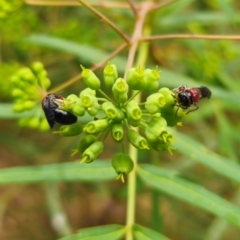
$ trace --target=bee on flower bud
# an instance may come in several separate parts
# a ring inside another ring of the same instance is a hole
[[[191,112],[196,110],[200,107],[196,104],[203,98],[208,98],[208,100],[211,96],[211,92],[208,87],[202,86],[198,88],[188,88],[187,85],[183,84],[183,85],[179,87],[172,90],[173,94],[174,93],[173,97],[175,98],[175,106],[177,106],[178,107],[175,114],[176,115],[179,108],[186,109],[189,109],[188,112],[186,113],[187,115],[190,111]],[[193,106],[195,107],[190,109],[189,110],[190,107]]]
[[[47,96],[43,98],[42,103],[42,107],[45,114],[47,120],[49,124],[50,128],[53,128],[54,124],[57,123],[65,125],[69,125],[77,122],[77,117],[71,113],[67,111],[60,109],[60,108],[64,103],[63,97],[61,95],[55,94],[48,94]]]

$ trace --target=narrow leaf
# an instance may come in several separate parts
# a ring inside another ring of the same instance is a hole
[[[14,119],[25,117],[33,116],[34,112],[35,109],[31,110],[32,111],[27,111],[20,113],[14,112],[13,109],[13,104],[11,103],[1,103],[0,106],[0,117],[1,119],[5,119],[9,118]]]
[[[136,238],[136,240],[168,240],[170,239],[161,234],[151,229],[135,224],[133,227],[134,235]]]
[[[176,176],[169,171],[164,170],[151,165],[145,164],[141,164],[138,170],[140,176],[144,182],[153,187],[168,194],[191,204],[199,207],[220,217],[223,218],[233,224],[240,226],[240,209],[232,204],[207,190],[203,187],[194,183],[188,181]]]
[[[79,163],[80,159],[79,161],[70,163],[66,163],[50,164],[41,166],[23,167],[15,167],[3,169],[0,169],[0,185],[11,184],[34,183],[38,182],[59,181],[99,181],[115,179],[116,175],[111,165],[110,161],[95,161],[90,164]]]
[[[175,138],[176,136],[176,140],[173,144],[177,151],[181,152],[183,154],[193,160],[203,164],[221,175],[240,183],[240,165],[211,151],[204,146],[193,139],[185,135],[175,132],[174,133]]]
[[[109,225],[94,227],[78,230],[80,231],[76,234],[69,236],[64,237],[58,240],[109,240],[117,240],[121,238],[124,234],[126,230],[125,226],[112,224],[113,225]]]
[[[76,56],[81,59],[85,59],[83,60],[90,63],[94,63],[100,62],[106,58],[106,57],[110,54],[106,52],[95,48],[91,46],[87,45],[80,44],[75,42],[55,37],[47,35],[35,34],[37,35],[32,35],[23,39],[26,41],[35,44],[43,46],[73,54],[75,56]],[[113,62],[117,65],[119,70],[124,68],[125,66],[126,61],[124,58],[120,57],[113,57],[115,58],[111,61]]]

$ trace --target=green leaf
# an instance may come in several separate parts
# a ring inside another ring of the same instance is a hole
[[[78,230],[80,231],[76,234],[69,236],[64,237],[58,240],[117,240],[121,238],[124,234],[126,230],[125,226],[114,224],[110,225],[109,225],[94,227]]]
[[[146,164],[141,164],[138,169],[138,172],[143,181],[149,185],[159,190],[193,205],[199,207],[220,217],[223,218],[231,223],[236,225],[240,227],[240,209],[232,204],[207,190],[203,187],[194,183],[188,181],[176,176],[176,174],[166,170],[158,168],[154,166]]]
[[[17,119],[19,118],[33,116],[34,114],[34,110],[24,112],[20,113],[15,112],[11,109],[13,109],[13,104],[11,103],[1,103],[0,106],[0,118],[3,119],[11,118],[12,119]]]
[[[167,240],[170,239],[157,232],[151,229],[135,224],[133,227],[133,231],[136,238],[136,240]]]
[[[76,162],[66,163],[50,164],[41,166],[21,167],[14,167],[10,168],[0,169],[0,185],[9,184],[35,183],[37,182],[60,181],[101,181],[115,179],[116,175],[111,165],[110,161],[95,161],[90,164],[80,164],[79,161]]]
[[[231,22],[233,22],[233,20],[236,14],[235,13],[234,6],[232,2],[228,0],[216,0],[216,1],[218,4],[223,13],[224,13]]]
[[[219,12],[199,12],[193,11],[195,12],[188,12],[188,14],[181,14],[181,16],[177,15],[167,15],[163,17],[165,18],[159,18],[159,20],[157,23],[158,25],[161,29],[166,28],[166,29],[180,27],[187,27],[185,26],[189,24],[194,22],[200,25],[204,26],[215,25],[219,26],[220,25],[222,26],[230,23],[234,21],[235,23],[239,23],[240,19],[239,14],[235,14],[233,18],[231,19]]]
[[[204,146],[193,139],[180,133],[174,132],[174,136],[177,140],[172,144],[176,149],[176,150],[193,160],[203,164],[221,175],[240,183],[240,165],[211,151]]]
[[[70,41],[59,38],[46,35],[41,35],[36,34],[38,35],[34,35],[24,38],[25,41],[39,45],[62,51],[73,54],[73,55],[78,57],[78,58],[90,63],[94,64],[103,60],[107,57],[108,57],[109,53],[106,52],[95,48],[91,46],[80,44]],[[114,57],[111,61],[118,66],[118,70],[119,70],[123,71],[126,63],[126,59],[121,57]]]

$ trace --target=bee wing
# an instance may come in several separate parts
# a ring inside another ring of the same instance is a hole
[[[55,109],[54,112],[54,117],[56,122],[61,124],[66,125],[72,124],[77,122],[77,117],[71,113],[60,109]]]

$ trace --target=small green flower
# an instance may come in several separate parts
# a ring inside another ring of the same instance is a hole
[[[147,82],[147,84],[145,88],[143,90],[147,92],[154,92],[158,90],[160,85],[159,83],[160,77],[160,71],[156,68],[155,70],[147,69],[144,70],[144,77]]]
[[[128,139],[131,144],[138,149],[142,149],[141,150],[145,149],[149,149],[148,144],[145,138],[143,137],[137,132],[135,130],[129,129],[128,132]]]
[[[83,128],[79,123],[75,123],[75,124],[68,125],[64,125],[60,127],[59,131],[55,131],[54,133],[58,133],[63,136],[75,136],[81,134],[83,130]]]
[[[126,80],[129,86],[132,90],[144,90],[147,86],[147,81],[145,77],[144,79],[144,69],[140,66],[136,68],[130,68],[127,72],[127,78]]]
[[[161,117],[155,117],[153,118],[152,118],[146,127],[145,132],[147,138],[150,142],[154,142],[158,141],[161,136],[162,132],[166,129],[167,125],[167,123],[165,119]]]
[[[78,148],[73,150],[73,154],[71,155],[73,155],[78,152],[81,154],[94,143],[97,142],[97,137],[94,135],[90,134],[85,136],[80,140],[78,147]]]
[[[99,120],[88,122],[90,123],[87,123],[83,130],[84,130],[85,133],[93,134],[97,133],[102,132],[108,128],[109,127],[109,123],[108,119],[99,119]]]
[[[122,123],[118,122],[113,122],[111,125],[111,131],[112,137],[115,141],[119,143],[120,142],[122,142],[124,135],[124,131]]]
[[[116,121],[120,121],[125,117],[124,113],[111,102],[106,102],[102,104],[102,108],[104,112],[107,117]]]
[[[131,172],[133,170],[134,166],[134,165],[133,161],[129,155],[122,153],[117,153],[112,159],[112,165],[118,175],[117,178],[118,180],[119,178],[123,181],[121,182],[124,182],[124,176]]]
[[[127,101],[128,97],[128,86],[125,80],[121,78],[118,78],[114,84],[112,88],[112,90],[114,97],[118,103],[123,103]]]
[[[92,144],[83,152],[82,157],[81,164],[82,162],[89,163],[93,161],[102,153],[104,146],[102,142],[101,141],[97,141]]]
[[[135,126],[135,127],[139,125],[140,123],[140,121],[142,117],[142,112],[137,103],[135,100],[132,100],[128,102],[126,106],[126,111],[127,119],[130,125]]]
[[[97,76],[96,76],[92,70],[84,68],[81,65],[82,69],[82,73],[81,75],[84,82],[87,86],[88,87],[92,89],[93,90],[99,90],[100,88],[100,81]]]
[[[153,93],[155,94],[151,94],[147,99],[145,105],[146,110],[151,114],[154,114],[159,112],[162,107],[166,104],[166,101],[164,95],[160,93]]]
[[[118,74],[116,65],[112,64],[108,64],[104,69],[103,72],[103,76],[104,82],[106,86],[106,87],[111,88],[113,87],[113,85],[117,79],[118,78]]]

